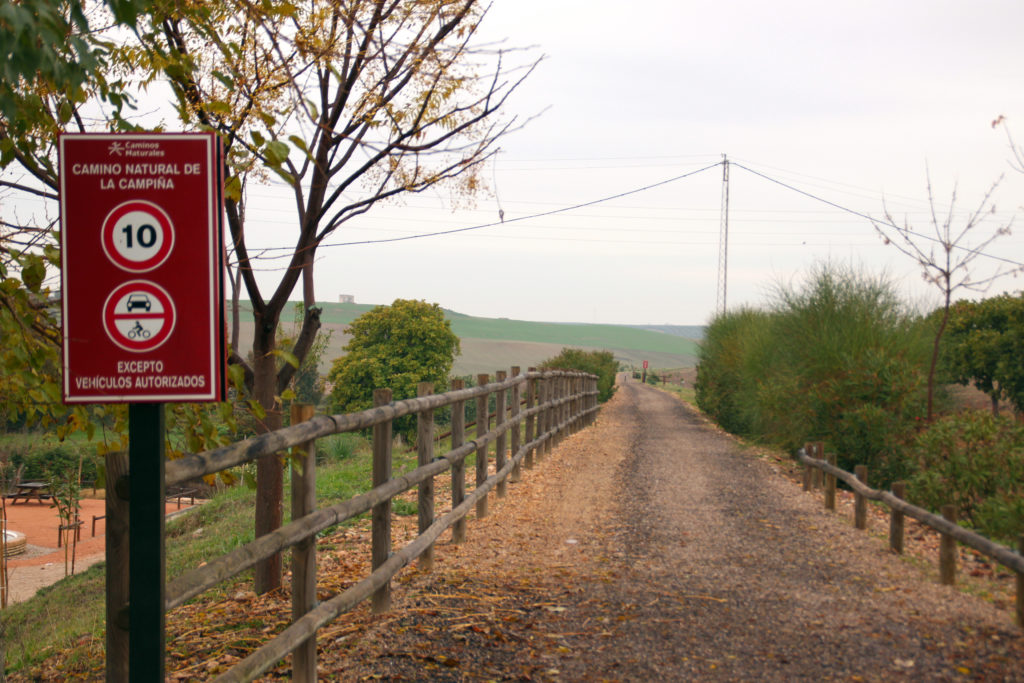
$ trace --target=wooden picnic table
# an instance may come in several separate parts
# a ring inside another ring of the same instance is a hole
[[[15,493],[7,494],[7,498],[11,499],[11,504],[14,505],[20,500],[28,501],[35,500],[41,504],[52,497],[48,492],[48,484],[44,482],[22,482],[17,484]]]

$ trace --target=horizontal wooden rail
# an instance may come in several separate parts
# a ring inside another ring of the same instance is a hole
[[[913,505],[890,493],[873,489],[859,481],[856,476],[825,461],[809,456],[802,447],[797,453],[798,460],[808,466],[816,468],[845,482],[852,490],[868,499],[879,501],[900,512],[996,560],[1008,568],[1020,573],[1024,573],[1024,556],[975,532],[960,526],[922,508]]]
[[[314,543],[319,532],[374,509],[373,571],[361,582],[318,605],[302,592],[315,592],[315,555],[306,548],[293,575],[293,623],[216,680],[250,680],[293,653],[292,675],[300,682],[316,679],[316,635],[319,628],[372,595],[376,603],[397,572],[418,558],[422,569],[428,569],[433,545],[441,533],[459,523],[464,533],[465,517],[475,506],[478,516],[492,488],[500,494],[508,478],[518,471],[521,462],[587,425],[599,409],[595,376],[576,372],[554,371],[520,373],[515,367],[511,378],[488,383],[486,374],[480,376],[481,385],[434,395],[429,384],[421,386],[419,398],[391,402],[358,413],[316,417],[276,432],[167,463],[166,480],[170,486],[298,446],[308,455],[299,475],[307,482],[293,490],[293,521],[170,581],[165,588],[164,609],[169,610],[289,547],[299,549]],[[390,445],[390,429],[392,420],[411,414],[419,415],[421,434],[432,432],[432,411],[443,406],[485,402],[492,393],[498,393],[494,428],[481,424],[475,439],[465,440],[463,423],[457,441],[448,452],[435,458],[430,447],[420,454],[418,467],[397,477],[390,474],[390,457],[386,449],[375,462],[373,489],[324,509],[316,509],[311,487],[315,476],[315,440],[329,435],[379,426],[374,435]],[[391,552],[389,522],[378,528],[378,511],[387,510],[392,497],[419,486],[420,536],[396,552]],[[450,469],[464,484],[465,460],[472,453],[483,465],[472,493],[455,498],[455,487],[451,511],[434,520],[433,478]],[[496,474],[487,476],[488,448],[494,443]],[[506,460],[506,436],[511,430],[513,455]],[[529,398],[524,410],[519,400],[525,383]],[[526,424],[526,443],[521,445],[520,428]],[[309,415],[298,409],[294,421]],[[505,392],[510,392],[514,407],[508,404]],[[384,390],[382,402],[388,401],[391,393]],[[378,478],[377,467],[381,464],[383,476]]]
[[[552,372],[536,372],[517,375],[508,380],[421,398],[412,398],[354,413],[316,417],[306,422],[215,449],[199,453],[186,453],[181,457],[167,462],[165,468],[165,485],[171,486],[225,470],[324,436],[365,429],[405,416],[504,390],[532,379],[544,379],[565,374]],[[567,398],[556,402],[560,405],[571,400]],[[595,391],[586,395],[596,395]]]
[[[390,480],[386,484],[332,506],[320,509],[298,520],[293,521],[226,554],[213,559],[201,566],[177,577],[167,584],[165,596],[165,609],[172,609],[264,559],[280,552],[323,530],[366,512],[376,505],[408,490],[431,477],[441,474],[479,448],[487,447],[503,434],[526,418],[554,405],[561,405],[570,399],[554,401],[522,412],[513,420],[509,420],[457,449],[449,451],[428,465],[417,468]],[[563,425],[558,425],[535,441],[534,446],[553,436]]]
[[[486,495],[511,472],[531,448],[535,448],[556,433],[557,427],[520,448],[501,470],[490,476],[470,494],[468,494],[462,504],[440,517],[425,531],[403,548],[393,553],[387,561],[365,578],[339,594],[321,603],[313,610],[294,622],[276,637],[256,650],[229,670],[214,680],[214,683],[231,683],[251,680],[268,670],[319,629],[367,598],[423,553],[449,528],[473,509],[478,499]],[[594,412],[594,407],[585,414]]]
[[[265,559],[280,552],[317,533],[368,511],[374,506],[406,491],[424,481],[449,469],[454,461],[462,460],[477,449],[494,442],[502,429],[496,428],[479,438],[443,455],[433,462],[391,479],[387,483],[329,507],[323,508],[279,528],[174,579],[167,585],[165,603],[167,610],[176,607],[206,590]]]

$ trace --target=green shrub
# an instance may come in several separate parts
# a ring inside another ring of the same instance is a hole
[[[708,326],[700,346],[695,387],[695,395],[698,406],[728,431],[745,436],[755,436],[758,430],[755,405],[780,398],[788,392],[780,392],[776,382],[768,376],[769,356],[773,346],[760,341],[766,336],[770,336],[770,328],[774,321],[770,314],[750,308],[744,308],[716,316]]]
[[[918,435],[910,452],[917,472],[908,481],[908,498],[914,503],[935,511],[945,504],[956,505],[958,518],[988,537],[1010,542],[1024,531],[1024,427],[1011,419],[992,416],[991,411],[969,411],[940,419]]]
[[[447,392],[449,376],[455,356],[460,353],[460,343],[439,305],[418,301],[397,299],[389,306],[378,306],[353,320],[348,329],[351,338],[345,348],[346,354],[334,360],[328,376],[333,385],[331,393],[332,411],[338,413],[359,411],[373,406],[373,390],[385,387],[392,389],[395,401],[416,397],[419,382],[432,382],[436,393]],[[393,421],[394,432],[414,441],[416,432],[416,416],[406,416]]]
[[[619,369],[619,365],[611,351],[587,351],[571,348],[563,348],[559,354],[543,362],[539,367],[545,369],[573,370],[590,373],[598,376],[598,402],[604,402],[610,399],[615,390],[615,376]]]
[[[68,445],[54,447],[31,451],[14,453],[10,458],[12,472],[22,468],[21,477],[22,481],[47,481],[52,474],[73,470],[77,471],[81,456],[82,462],[81,481],[92,482],[97,479],[97,460],[89,455],[80,454],[79,450]]]
[[[718,316],[710,323],[700,349],[696,389],[697,404],[726,430],[794,451],[807,440],[824,440],[828,449],[838,453],[840,466],[850,470],[855,464],[867,464],[877,485],[907,473],[900,448],[912,438],[925,411],[926,394],[925,381],[929,350],[928,325],[899,302],[893,285],[882,278],[870,278],[849,269],[826,265],[816,268],[803,288],[777,287],[772,308],[765,310],[743,309]]]
[[[368,448],[366,440],[358,434],[352,433],[341,433],[317,440],[317,447],[316,452],[318,464],[329,464],[338,463],[352,458],[359,452]]]

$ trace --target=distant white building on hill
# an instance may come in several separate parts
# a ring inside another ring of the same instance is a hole
[[[351,304],[355,303],[354,295],[344,294],[339,294],[339,303],[346,304],[346,303]]]

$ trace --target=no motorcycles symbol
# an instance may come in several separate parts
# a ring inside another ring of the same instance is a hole
[[[128,351],[139,353],[151,351],[162,345],[170,336],[174,328],[176,315],[174,304],[166,290],[154,283],[142,280],[135,280],[121,284],[108,297],[103,308],[103,322],[107,335],[116,345]]]

